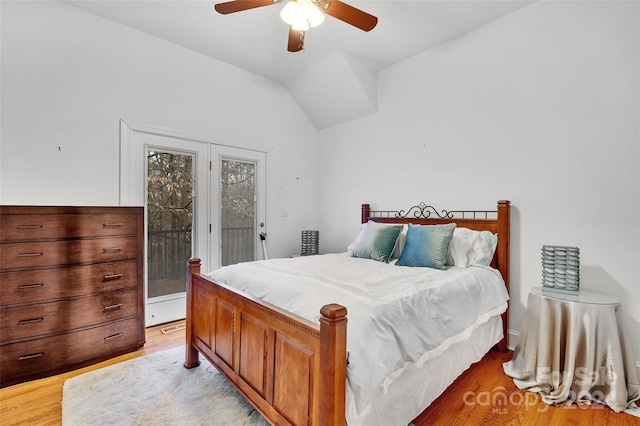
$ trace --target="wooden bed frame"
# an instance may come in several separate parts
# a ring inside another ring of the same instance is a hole
[[[320,323],[316,324],[243,292],[200,275],[200,259],[190,259],[187,273],[187,313],[185,367],[192,368],[199,365],[199,353],[203,354],[270,423],[281,425],[345,425],[345,416],[347,309],[337,304],[322,306]],[[498,201],[497,211],[439,211],[422,203],[406,211],[372,211],[367,203],[362,205],[362,224],[368,220],[389,223],[437,224],[456,222],[457,226],[478,230],[487,230],[498,234],[498,245],[492,264],[500,272],[509,291],[509,279],[510,201]],[[508,311],[502,315],[504,336],[497,346],[499,351],[506,351],[507,325]]]

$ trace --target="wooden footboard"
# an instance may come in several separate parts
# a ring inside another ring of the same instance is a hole
[[[294,425],[345,425],[346,350],[347,309],[337,304],[326,305],[321,310],[320,326],[254,297],[200,275],[200,259],[191,259],[187,273],[187,318],[185,368],[192,368],[199,365],[199,353],[203,354],[221,373],[225,375],[265,418],[273,424]]]

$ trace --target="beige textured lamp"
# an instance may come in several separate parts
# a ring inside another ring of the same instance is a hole
[[[579,267],[579,247],[565,246],[543,245],[542,250],[542,280],[543,290],[555,291],[557,292],[576,295],[579,293],[580,276]]]
[[[319,254],[319,231],[315,230],[303,230],[301,234],[301,254],[302,256]]]

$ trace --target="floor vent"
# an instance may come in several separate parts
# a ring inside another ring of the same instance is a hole
[[[185,329],[186,325],[184,324],[177,324],[179,325],[174,325],[163,328],[160,329],[160,330],[162,334],[166,334],[178,331]]]

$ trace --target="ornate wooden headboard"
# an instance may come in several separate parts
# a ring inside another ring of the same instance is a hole
[[[406,210],[371,210],[370,204],[362,204],[361,221],[365,224],[368,220],[384,223],[412,223],[418,225],[435,225],[455,222],[457,227],[463,227],[475,230],[486,230],[498,235],[498,243],[491,266],[500,271],[507,290],[509,293],[510,243],[510,213],[511,203],[507,200],[499,200],[497,204],[497,210],[438,210],[427,204],[421,203]],[[499,350],[506,351],[506,340],[508,327],[508,310],[503,315],[503,331],[505,336],[499,345]]]

